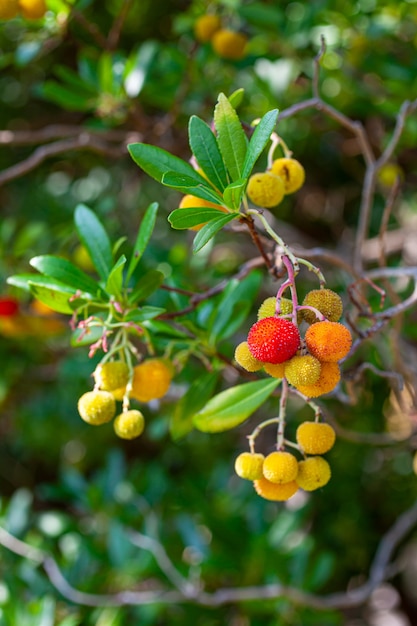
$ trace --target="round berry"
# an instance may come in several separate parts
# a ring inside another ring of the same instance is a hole
[[[332,362],[336,362],[345,357],[348,353],[352,344],[352,338],[350,332],[346,326],[337,322],[323,321],[312,325],[306,330],[305,339],[309,352],[314,356],[321,361]]]
[[[235,360],[241,367],[247,371],[252,372],[259,371],[263,367],[263,363],[255,358],[251,353],[248,346],[247,342],[242,342],[236,347],[234,356]]]
[[[305,454],[319,455],[324,454],[332,448],[335,442],[336,436],[334,429],[328,423],[310,422],[304,422],[297,427],[296,436],[297,442],[300,446]]]
[[[47,9],[46,5],[45,0],[19,0],[19,5],[23,16],[27,19],[39,19],[43,17]]]
[[[281,178],[268,172],[267,172],[253,174],[250,178],[246,189],[248,197],[255,205],[267,208],[271,208],[274,207],[280,203],[284,197],[284,184]]]
[[[305,180],[305,171],[302,165],[296,159],[284,157],[286,158],[280,158],[275,160],[272,165],[271,170],[273,174],[282,178],[284,185],[285,194],[290,194],[295,192],[301,188]]]
[[[100,425],[109,422],[114,417],[116,410],[115,400],[112,394],[107,391],[92,391],[84,394],[79,398],[78,405],[78,410],[81,417],[84,421],[92,425]]]
[[[263,477],[254,481],[254,487],[258,495],[267,500],[276,501],[285,501],[292,497],[298,490],[298,485],[296,481],[293,481],[282,484],[274,483]]]
[[[321,369],[321,364],[319,360],[310,355],[302,355],[298,356],[296,355],[285,364],[285,376],[290,384],[296,387],[300,385],[309,385],[314,384],[319,380]]]
[[[313,491],[327,484],[331,477],[331,471],[330,466],[326,460],[319,456],[313,456],[299,462],[298,474],[296,481],[299,487],[306,491]]]
[[[262,469],[264,459],[264,455],[259,453],[255,453],[243,452],[235,459],[235,473],[241,478],[253,481],[262,477],[263,476]]]
[[[258,320],[268,317],[274,317],[276,310],[277,300],[275,296],[272,296],[265,299],[261,304],[258,310],[257,316]],[[280,315],[284,315],[291,314],[293,309],[292,301],[284,297],[280,299]]]
[[[205,14],[198,17],[194,24],[194,33],[197,40],[203,43],[205,43],[211,40],[215,32],[217,32],[221,27],[221,21],[219,16],[212,14]]]
[[[336,322],[341,318],[343,311],[343,304],[339,295],[335,292],[329,289],[317,289],[309,292],[304,298],[303,305],[311,306],[315,308],[328,320],[332,322]],[[303,319],[310,324],[320,322],[313,310],[301,309],[301,314]]]
[[[109,361],[97,367],[94,373],[95,380],[100,389],[107,391],[112,391],[126,386],[129,378],[129,369],[126,363],[122,361]]]
[[[0,317],[12,317],[16,315],[19,311],[19,301],[12,297],[4,296],[0,296]]]
[[[315,398],[330,392],[334,390],[340,380],[340,369],[337,363],[331,362],[321,362],[321,369],[319,378],[316,383],[309,385],[297,385],[296,388],[303,394],[309,398]]]
[[[244,34],[227,29],[219,29],[214,34],[211,40],[213,49],[217,55],[224,59],[237,61],[243,59],[246,53],[247,38]]]
[[[300,335],[297,327],[291,322],[283,318],[273,317],[268,317],[260,320],[253,325],[249,331],[247,340],[249,349],[254,357],[260,361],[267,363],[277,364],[286,361],[296,354],[300,344]]]
[[[285,377],[285,368],[286,362],[282,362],[284,363],[275,364],[267,363],[264,364],[264,371],[272,377],[276,378],[281,379]]]
[[[141,435],[144,429],[145,422],[143,414],[137,410],[129,410],[123,412],[116,417],[114,423],[114,429],[117,436],[123,439],[131,440]]]
[[[295,456],[289,452],[281,451],[276,451],[268,455],[265,459],[263,466],[263,476],[273,483],[280,484],[288,483],[295,480],[298,472],[298,462]]]
[[[131,397],[141,402],[148,402],[152,400],[162,398],[168,391],[173,375],[173,369],[170,363],[163,359],[157,358],[153,358],[145,361],[134,368],[132,384]]]

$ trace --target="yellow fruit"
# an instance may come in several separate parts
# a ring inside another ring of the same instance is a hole
[[[333,362],[321,362],[321,366],[320,377],[316,383],[309,385],[297,385],[296,388],[303,394],[309,398],[315,398],[330,392],[335,389],[340,380],[340,370],[338,364]]]
[[[101,390],[110,391],[125,387],[129,378],[129,369],[126,363],[122,361],[110,361],[96,367],[94,374],[95,381]]]
[[[299,462],[298,474],[296,481],[299,487],[300,487],[306,491],[313,491],[327,484],[331,477],[331,470],[327,461],[323,458],[319,456],[315,456]]]
[[[237,363],[245,370],[251,372],[259,371],[263,367],[263,363],[254,357],[253,356],[250,351],[246,341],[241,343],[235,348],[234,358]]]
[[[274,207],[280,203],[284,197],[284,182],[281,178],[268,172],[252,174],[249,180],[246,191],[249,198],[255,205],[267,208],[271,208]]]
[[[203,43],[207,42],[211,40],[215,32],[221,28],[221,20],[219,16],[212,14],[206,14],[199,17],[196,21],[194,25],[194,32],[197,40]]]
[[[377,175],[379,183],[384,187],[391,188],[396,182],[398,178],[401,182],[404,178],[404,173],[401,167],[394,163],[388,163],[383,166],[379,170]]]
[[[343,304],[339,295],[335,292],[329,289],[317,289],[309,292],[304,298],[303,305],[311,306],[315,308],[331,322],[338,322],[343,312]],[[310,324],[320,322],[313,310],[301,309],[301,314],[303,319]]]
[[[30,308],[32,312],[38,315],[44,316],[46,317],[50,316],[54,316],[56,315],[56,311],[55,311],[51,308],[38,299],[34,299],[30,304]]]
[[[45,0],[19,0],[19,4],[22,15],[27,19],[39,19],[43,17],[47,9],[46,5]]]
[[[163,359],[153,358],[145,361],[135,367],[133,376],[132,385],[131,397],[142,402],[146,402],[163,397],[168,391],[173,375],[173,369],[170,363]]]
[[[110,392],[104,391],[92,391],[86,393],[81,396],[78,402],[78,410],[80,415],[83,420],[92,425],[100,425],[110,421],[114,417],[116,410],[115,400]]]
[[[290,158],[279,158],[274,161],[271,168],[272,173],[282,178],[284,185],[286,195],[294,192],[301,188],[305,180],[305,171],[302,165],[297,160]]]
[[[298,471],[298,462],[295,456],[289,452],[281,451],[276,451],[268,455],[265,459],[263,466],[263,474],[271,483],[282,484],[294,481],[296,479]]]
[[[273,501],[285,501],[292,497],[298,490],[298,485],[296,481],[288,482],[284,484],[277,484],[270,481],[267,478],[263,477],[254,481],[254,487],[259,496],[263,497],[265,499]]]
[[[285,374],[285,366],[286,362],[282,362],[284,363],[275,364],[265,363],[264,366],[264,371],[272,377],[280,379],[284,378]]]
[[[95,272],[95,267],[88,251],[84,246],[80,244],[74,250],[72,255],[72,259],[76,265],[77,265],[82,269],[88,272]]]
[[[247,37],[241,33],[226,29],[220,29],[215,32],[211,40],[213,49],[217,55],[225,59],[232,60],[241,60],[246,55]]]
[[[258,310],[257,318],[258,320],[262,319],[266,317],[271,317],[275,315],[277,302],[275,296],[272,296],[265,299],[260,306]],[[293,308],[291,300],[284,297],[280,299],[280,315],[284,315],[291,314]]]
[[[321,361],[332,362],[336,362],[345,357],[348,353],[352,344],[352,338],[350,332],[347,327],[340,323],[328,321],[322,321],[314,324],[309,327],[305,334],[305,339],[309,352],[314,356]]]
[[[123,439],[131,440],[141,435],[144,429],[145,422],[143,414],[137,410],[128,410],[118,415],[115,419],[114,424],[114,428],[116,435]]]
[[[311,385],[316,383],[320,377],[321,367],[320,361],[311,355],[302,355],[298,356],[295,356],[285,363],[285,376],[290,384],[296,387],[300,385]]]
[[[123,387],[119,388],[111,390],[111,392],[115,400],[117,400],[122,401],[124,397],[126,391],[126,387]]]
[[[334,429],[327,423],[309,422],[304,422],[297,428],[296,435],[297,442],[300,446],[305,454],[321,455],[329,451],[333,446],[335,442],[336,436]]]
[[[15,17],[19,14],[19,4],[18,0],[0,0],[0,20],[6,20],[11,19]]]
[[[253,481],[262,477],[263,476],[262,469],[264,459],[264,455],[259,453],[255,453],[243,452],[235,459],[235,473],[241,478]]]
[[[179,208],[212,208],[216,209],[220,211],[227,212],[227,209],[221,206],[206,200],[202,199],[190,194],[186,194],[182,199],[180,203]],[[191,226],[189,230],[199,231],[206,223],[202,223],[192,227]]]

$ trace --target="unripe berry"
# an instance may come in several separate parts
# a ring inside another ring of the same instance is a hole
[[[225,212],[228,210],[221,206],[204,199],[195,196],[190,194],[186,194],[181,200],[178,208],[213,208]],[[206,223],[203,223],[189,228],[189,230],[197,231],[201,229]]]
[[[389,188],[393,186],[397,180],[404,181],[404,172],[398,164],[394,163],[387,163],[380,168],[377,175],[378,181],[384,187]]]
[[[113,395],[107,391],[92,391],[84,394],[79,398],[78,405],[78,410],[80,415],[83,420],[92,425],[100,425],[109,422],[114,417],[116,410],[116,405]]]
[[[276,451],[268,455],[265,459],[263,466],[263,476],[273,483],[282,484],[290,482],[296,479],[298,471],[298,462],[295,456],[289,452],[281,451]]]
[[[296,387],[300,385],[311,385],[316,383],[320,377],[321,367],[320,361],[311,355],[302,355],[298,356],[296,355],[285,364],[285,376],[290,384]]]
[[[337,322],[343,314],[343,304],[339,295],[335,292],[329,289],[317,289],[309,292],[304,298],[303,305],[311,306],[315,308],[331,322]],[[301,309],[301,314],[303,319],[310,324],[320,322],[313,310]]]
[[[313,491],[327,484],[331,477],[331,470],[327,461],[323,458],[319,456],[315,456],[299,462],[299,467],[296,481],[299,487],[300,487],[306,491]]]
[[[236,347],[234,356],[235,360],[241,367],[247,371],[252,372],[258,371],[263,368],[263,363],[255,358],[251,353],[248,346],[247,342],[242,342]]]
[[[132,410],[124,411],[115,418],[114,425],[115,434],[121,438],[131,440],[141,435],[144,429],[145,422],[143,414],[139,411],[134,409]]]
[[[275,315],[277,302],[275,296],[272,296],[265,299],[260,306],[258,310],[257,316],[258,320],[268,317],[272,317]],[[289,299],[284,297],[280,299],[280,315],[284,315],[291,314],[293,309],[292,301]]]
[[[109,361],[97,367],[94,373],[95,381],[99,388],[106,391],[112,391],[126,386],[129,378],[129,369],[126,363],[122,361]]]
[[[284,363],[275,364],[265,363],[264,366],[264,371],[272,377],[276,378],[281,379],[285,377],[285,366],[286,362],[282,362]]]
[[[346,326],[337,322],[323,321],[312,325],[306,330],[305,339],[309,352],[314,356],[321,361],[332,362],[336,362],[345,357],[348,353],[352,344],[352,338],[350,332]]]
[[[22,14],[26,19],[39,19],[43,17],[47,9],[46,5],[45,0],[19,0],[19,3]]]
[[[285,194],[290,194],[296,192],[303,184],[305,180],[305,171],[302,165],[296,159],[284,157],[286,158],[280,158],[275,160],[272,165],[271,170],[274,175],[281,177],[284,183]]]
[[[337,363],[329,362],[321,362],[321,369],[319,378],[316,383],[309,385],[297,385],[296,389],[309,398],[315,398],[330,392],[335,389],[340,380],[340,370]]]
[[[321,455],[329,451],[334,445],[336,437],[334,429],[328,423],[310,422],[304,422],[297,427],[296,436],[297,442],[305,454]]]
[[[243,452],[235,459],[235,473],[241,478],[253,481],[262,477],[263,476],[262,469],[264,459],[264,455],[259,453],[255,453]]]
[[[221,26],[221,21],[219,15],[209,14],[205,14],[197,18],[194,25],[194,33],[197,40],[203,43],[207,42],[211,40],[215,32],[219,30]]]
[[[131,397],[141,402],[146,402],[163,397],[168,391],[173,375],[173,369],[170,363],[163,359],[155,358],[147,360],[135,367],[133,376],[132,385]]]
[[[212,46],[217,55],[225,59],[239,61],[245,56],[247,43],[247,38],[244,34],[226,29],[220,29],[215,32],[211,40]]]
[[[249,331],[247,340],[249,349],[254,357],[263,362],[277,364],[288,360],[295,354],[299,347],[300,343],[300,335],[297,327],[291,322],[283,318],[272,317],[268,317],[260,320],[253,325]]]
[[[11,19],[17,16],[19,12],[19,5],[18,0],[0,0],[0,20],[6,20]]]
[[[254,481],[254,487],[259,496],[265,499],[273,501],[285,501],[292,497],[298,490],[298,485],[296,481],[293,481],[282,484],[274,483],[263,477]]]
[[[246,191],[249,198],[255,205],[267,208],[271,208],[274,207],[280,203],[284,197],[284,184],[281,178],[268,172],[254,174],[250,177]]]

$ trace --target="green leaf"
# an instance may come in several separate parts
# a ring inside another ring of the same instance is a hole
[[[193,243],[193,252],[196,253],[201,250],[216,233],[220,230],[228,223],[237,217],[237,214],[227,214],[212,220],[208,223],[202,227],[202,229],[197,233]]]
[[[199,165],[207,176],[211,183],[217,188],[222,191],[228,185],[228,178],[227,173],[219,148],[216,137],[208,125],[202,120],[195,115],[190,118],[189,125],[189,140],[191,149]]]
[[[141,222],[135,244],[128,268],[126,278],[126,282],[129,281],[148,244],[150,240],[155,224],[158,207],[158,202],[154,202],[149,205]]]
[[[242,423],[263,404],[276,388],[280,381],[276,379],[269,379],[246,383],[228,389],[213,397],[194,417],[194,426],[201,431],[210,433],[221,432],[231,429]]]
[[[170,423],[170,429],[171,435],[174,440],[178,440],[186,435],[194,428],[193,417],[204,406],[211,396],[218,380],[218,372],[206,372],[195,379],[187,391],[176,404]]]
[[[113,257],[111,245],[109,238],[103,226],[92,210],[81,204],[76,207],[74,219],[77,231],[83,244],[87,250],[102,280],[107,281],[108,277],[113,266]]]
[[[207,181],[187,162],[158,147],[142,143],[134,143],[127,146],[130,154],[135,163],[150,176],[161,183],[164,175],[168,172],[174,172],[188,176],[194,179],[196,185],[202,184],[207,186]]]
[[[249,176],[257,160],[268,142],[277,122],[278,113],[278,109],[270,111],[264,115],[257,125],[251,138],[244,163],[242,176],[246,178]]]
[[[227,98],[234,109],[237,109],[243,100],[244,94],[244,88],[240,88],[236,90]]]
[[[106,284],[106,290],[117,299],[121,299],[122,295],[123,281],[123,270],[127,260],[123,254],[117,261],[111,270],[108,277]]]
[[[77,298],[76,303],[74,300],[74,291],[67,287],[68,291],[64,291],[65,286],[54,282],[47,286],[41,284],[37,281],[27,283],[33,296],[55,311],[61,313],[72,314],[76,306],[80,304],[81,300]]]
[[[71,347],[81,347],[90,345],[96,342],[102,337],[103,331],[102,327],[88,327],[87,329],[83,328],[78,328],[73,331],[70,342]]]
[[[157,270],[152,269],[145,274],[136,284],[132,292],[129,296],[129,303],[134,304],[149,297],[153,292],[157,290],[162,283],[164,279],[164,274]]]
[[[96,98],[98,94],[95,86],[90,84],[80,77],[78,73],[69,68],[65,66],[57,66],[54,71],[57,76],[66,83],[68,87],[72,87],[77,94],[86,97],[90,97]]]
[[[35,257],[30,260],[30,264],[42,274],[49,276],[73,288],[74,290],[88,293],[94,296],[98,295],[103,296],[107,295],[96,281],[92,279],[80,269],[66,259],[50,255],[43,255]]]
[[[146,320],[150,320],[164,313],[166,309],[159,307],[154,306],[146,305],[135,310],[126,315],[125,320],[139,323]]]
[[[63,86],[53,81],[45,81],[41,87],[40,90],[41,95],[46,99],[58,105],[66,110],[73,111],[90,111],[95,105],[95,99],[88,96],[78,95],[77,92]]]
[[[247,140],[241,124],[236,112],[225,95],[221,92],[214,113],[214,121],[218,137],[217,139],[222,156],[233,182],[242,177],[243,168],[247,147]]]
[[[247,178],[243,178],[237,180],[226,187],[223,193],[224,203],[235,210],[239,210],[241,205],[242,198],[247,182]]]
[[[172,227],[176,229],[184,229],[191,228],[198,225],[206,223],[214,219],[226,214],[222,211],[209,208],[199,207],[191,208],[177,209],[170,213],[168,219]]]
[[[203,179],[203,184],[199,183],[196,184],[195,179],[186,175],[173,172],[167,172],[163,177],[161,183],[184,193],[191,194],[208,201],[221,205],[223,204],[223,199],[221,195],[208,185],[208,183]]]

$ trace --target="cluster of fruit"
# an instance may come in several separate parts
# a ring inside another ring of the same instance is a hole
[[[300,162],[295,159],[288,157],[283,157],[274,160],[271,166],[267,171],[253,174],[249,179],[246,191],[249,198],[255,205],[266,208],[272,208],[281,203],[285,195],[291,194],[299,190],[305,181],[305,171]]]
[[[27,19],[39,19],[43,17],[47,9],[45,0],[0,0],[0,20],[7,20],[12,19],[20,15]]]
[[[256,492],[265,499],[275,501],[285,501],[294,495],[300,488],[306,491],[313,491],[327,484],[331,476],[331,470],[329,464],[321,455],[329,451],[335,443],[335,431],[329,424],[321,422],[304,422],[297,428],[296,435],[297,445],[294,445],[304,457],[299,461],[295,455],[285,450],[275,451],[266,456],[260,453],[250,452],[240,453],[235,462],[235,471],[239,477],[253,481]]]
[[[99,425],[109,422],[114,418],[114,429],[116,434],[123,439],[133,439],[141,435],[144,429],[144,417],[140,410],[130,408],[130,398],[144,403],[161,398],[167,393],[173,376],[173,368],[169,362],[161,358],[149,358],[131,369],[125,361],[115,360],[98,365],[94,373],[95,385],[93,390],[82,395],[78,402],[78,410],[82,419],[92,425]],[[123,400],[123,411],[116,416],[116,400]]]
[[[338,362],[346,356],[351,348],[352,338],[349,329],[338,321],[342,315],[343,307],[340,296],[332,290],[324,288],[310,291],[305,297],[302,305],[297,307],[295,324],[293,320],[293,304],[291,300],[280,298],[279,302],[273,297],[265,299],[258,312],[258,320],[250,329],[246,341],[239,344],[235,351],[235,360],[245,370],[253,372],[263,369],[268,374],[276,378],[286,378],[289,383],[308,398],[314,398],[330,392],[336,387],[340,379],[340,370]],[[309,326],[302,341],[298,325],[304,320]]]
[[[220,16],[213,14],[204,14],[195,21],[194,28],[195,38],[202,43],[211,43],[213,49],[219,57],[229,60],[238,61],[245,57],[248,39],[243,33],[227,28],[223,27]]]

